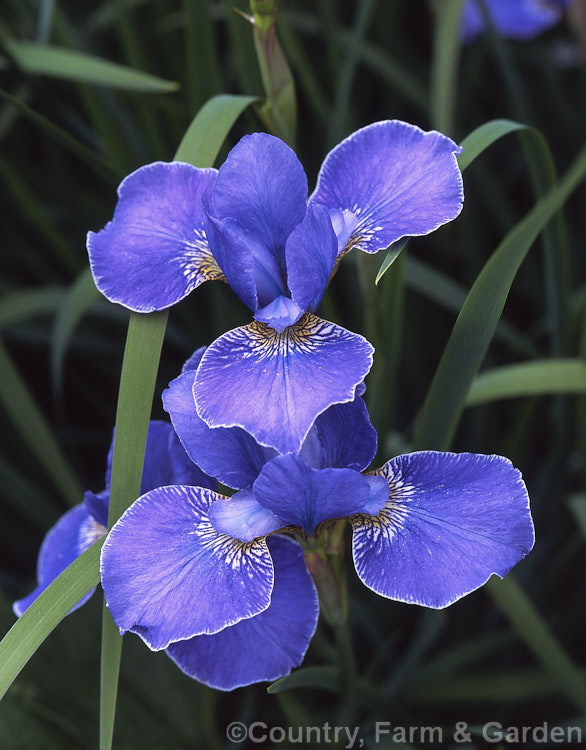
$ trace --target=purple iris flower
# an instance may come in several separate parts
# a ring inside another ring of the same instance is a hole
[[[243,137],[219,169],[200,169],[184,163],[154,163],[138,169],[121,183],[113,220],[100,232],[87,235],[90,264],[97,287],[109,299],[140,313],[171,307],[206,280],[225,280],[255,315],[252,323],[225,333],[208,348],[193,387],[198,414],[212,427],[241,427],[253,435],[259,443],[286,452],[297,452],[317,416],[334,403],[350,402],[372,364],[372,347],[364,338],[314,315],[339,257],[354,247],[372,254],[405,236],[425,235],[459,215],[463,201],[462,178],[455,158],[461,149],[447,137],[398,121],[383,121],[357,131],[329,152],[321,168],[315,190],[309,198],[306,175],[294,152],[283,141],[262,132]]]
[[[110,477],[114,441],[113,437],[107,460],[106,489],[96,494],[89,491],[85,493],[84,502],[67,511],[46,535],[40,548],[37,565],[38,585],[29,595],[13,604],[14,613],[20,617],[25,611],[58,575],[93,544],[107,533]],[[171,425],[160,421],[150,421],[145,452],[145,460],[141,483],[141,494],[162,485],[191,483],[214,489],[218,484],[205,474],[188,458]],[[95,589],[93,589],[70,610],[77,610],[91,597]]]
[[[496,32],[502,36],[522,40],[531,39],[551,27],[559,21],[564,9],[569,5],[569,0],[467,0],[464,6],[462,18],[461,35],[464,40],[471,41],[486,30],[485,18],[481,8],[483,2]]]
[[[362,474],[376,453],[376,435],[360,396],[349,402],[332,406],[317,418],[298,455],[283,455],[260,445],[240,427],[210,429],[193,408],[192,392],[195,370],[185,370],[165,391],[162,399],[185,450],[201,469],[237,491],[230,497],[192,486],[161,487],[139,497],[113,528],[103,547],[101,565],[102,583],[110,611],[121,632],[136,632],[152,650],[164,650],[186,674],[222,691],[283,676],[302,661],[316,626],[318,613],[317,593],[303,561],[302,544],[311,543],[333,519],[348,518],[353,530],[353,560],[362,583],[386,598],[442,609],[485,583],[493,573],[502,577],[533,548],[534,536],[526,489],[519,472],[503,456],[444,453],[428,451],[393,458],[377,471]]]

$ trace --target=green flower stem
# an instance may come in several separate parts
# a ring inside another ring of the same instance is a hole
[[[276,11],[273,0],[251,0],[250,6],[252,13],[253,36],[256,54],[263,84],[267,99],[258,109],[259,114],[267,126],[271,131],[285,140],[293,148],[296,140],[297,120],[297,105],[295,87],[293,76],[278,39],[275,27],[275,19]]]
[[[167,311],[147,314],[132,313],[130,320],[122,369],[118,402],[112,466],[108,523],[110,528],[139,495],[147,436],[156,378],[168,315]],[[104,606],[103,619],[101,663],[100,730],[100,750],[109,750],[112,743],[122,640],[108,610]]]

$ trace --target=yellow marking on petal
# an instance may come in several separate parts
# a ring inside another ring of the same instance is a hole
[[[328,339],[335,326],[310,313],[305,313],[295,324],[286,328],[280,333],[266,324],[255,320],[245,329],[253,348],[243,351],[243,356],[248,357],[252,356],[262,358],[284,357],[294,352],[311,352],[321,339]]]
[[[206,281],[219,280],[225,281],[224,275],[209,247],[206,234],[204,230],[194,230],[195,239],[183,243],[186,250],[180,260],[181,267],[184,275],[189,283],[193,283],[197,286]]]
[[[355,248],[364,250],[363,245],[369,243],[377,238],[377,233],[382,231],[383,227],[379,226],[375,226],[370,213],[362,215],[362,208],[354,204],[351,211],[358,220],[358,223],[345,245],[342,251],[338,254],[339,259]]]
[[[405,483],[400,473],[393,473],[391,466],[388,464],[372,472],[367,473],[371,476],[381,476],[386,479],[389,487],[389,497],[385,505],[378,514],[374,516],[366,514],[355,514],[349,518],[354,530],[368,530],[372,535],[372,540],[376,541],[380,536],[384,536],[388,542],[404,527],[409,514],[408,504],[416,491],[415,487]]]

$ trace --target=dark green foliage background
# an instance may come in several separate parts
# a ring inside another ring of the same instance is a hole
[[[66,292],[86,268],[85,234],[111,219],[119,178],[145,162],[171,159],[191,118],[210,96],[220,93],[263,94],[249,24],[232,10],[233,2],[194,0],[114,0],[98,3],[56,2],[50,27],[42,20],[52,4],[34,0],[4,0],[0,31],[16,39],[50,41],[141,69],[180,84],[176,93],[141,94],[26,74],[4,56],[1,88],[84,144],[90,156],[81,156],[7,100],[0,100],[1,259],[0,322],[2,341],[83,487],[100,491],[113,424],[128,312],[97,297],[74,330],[60,375],[54,368],[56,320]],[[500,723],[504,725],[586,725],[586,720],[484,589],[439,613],[383,600],[361,586],[349,563],[350,619],[360,678],[355,715],[340,714],[340,695],[310,686],[268,696],[264,684],[222,695],[185,678],[163,654],[152,654],[133,636],[125,638],[114,748],[229,748],[224,729],[231,722],[260,720],[272,725],[361,724],[366,746],[374,748],[372,728],[376,720],[404,726]],[[535,202],[526,156],[516,135],[510,135],[492,147],[465,172],[466,207],[458,220],[426,238],[415,239],[375,289],[360,282],[373,277],[383,258],[346,257],[323,303],[323,315],[375,340],[377,355],[368,394],[371,416],[379,432],[380,462],[409,448],[416,419],[465,295],[501,239]],[[330,148],[352,130],[379,119],[403,118],[427,129],[437,125],[430,111],[434,17],[426,2],[282,0],[276,27],[296,80],[299,104],[298,152],[313,187],[321,161]],[[576,665],[585,664],[584,535],[568,501],[585,490],[586,396],[546,396],[502,401],[465,410],[453,449],[506,455],[522,470],[532,498],[537,536],[535,551],[515,571],[516,578]],[[528,44],[487,37],[460,51],[452,136],[458,141],[487,120],[507,117],[537,127],[549,143],[558,172],[563,173],[583,145],[586,128],[586,67],[566,21]],[[101,603],[97,594],[88,605],[64,621],[35,655],[0,705],[0,749],[97,748]],[[551,294],[552,266],[538,241],[519,272],[484,366],[493,367],[537,358],[586,356],[586,190],[582,186],[565,205],[564,241],[553,261],[561,279]],[[37,551],[44,534],[69,505],[2,410],[0,473],[0,622],[3,633],[12,625],[11,601],[32,588]],[[228,288],[207,284],[170,312],[152,416],[164,418],[158,395],[192,351],[250,317]],[[329,627],[321,622],[304,666],[337,664],[338,656]],[[242,134],[264,128],[251,110],[237,122],[218,162]]]

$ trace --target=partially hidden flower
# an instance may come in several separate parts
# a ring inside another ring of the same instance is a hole
[[[486,24],[485,15],[481,6],[483,5],[496,32],[501,36],[522,40],[529,40],[551,27],[559,21],[570,0],[466,0],[463,10],[461,29],[462,38],[467,41],[471,41],[486,30]]]
[[[357,573],[364,584],[383,597],[433,608],[443,608],[485,583],[492,574],[502,577],[533,548],[534,536],[526,488],[517,469],[503,456],[425,451],[393,458],[376,471],[363,474],[376,452],[376,436],[360,395],[348,403],[334,405],[317,418],[298,455],[283,455],[260,445],[240,427],[210,429],[194,410],[191,391],[196,372],[186,369],[163,394],[164,406],[186,451],[202,470],[237,491],[230,497],[192,486],[161,487],[139,497],[113,528],[102,549],[101,576],[108,607],[121,632],[136,632],[152,650],[164,649],[185,673],[212,687],[225,690],[283,676],[302,661],[316,626],[318,611],[316,591],[304,563],[301,545],[318,547],[321,534],[333,521],[348,519],[353,529],[353,558]]]
[[[20,617],[44,590],[76,559],[94,543],[107,534],[110,479],[114,441],[113,437],[108,455],[105,484],[106,489],[96,494],[87,490],[83,502],[66,512],[47,533],[40,548],[37,564],[38,585],[29,595],[13,604],[14,613]],[[217,483],[201,471],[187,456],[170,424],[152,420],[149,425],[145,453],[145,460],[141,483],[141,494],[163,485],[192,483],[215,489]],[[78,609],[93,595],[95,587],[75,605],[71,611]]]
[[[350,402],[372,364],[372,347],[364,338],[314,315],[339,257],[354,247],[371,254],[403,237],[429,233],[459,215],[463,197],[461,175],[455,158],[461,149],[447,137],[398,121],[383,121],[357,131],[329,152],[321,168],[314,193],[309,198],[306,175],[294,152],[282,140],[260,132],[242,138],[219,169],[199,169],[186,163],[154,163],[138,169],[121,183],[113,220],[100,232],[87,235],[90,264],[97,288],[110,300],[142,313],[172,306],[206,280],[225,280],[253,313],[255,322],[225,333],[208,348],[193,387],[198,414],[212,427],[242,427],[260,443],[285,453],[298,451],[316,417],[334,403]]]

